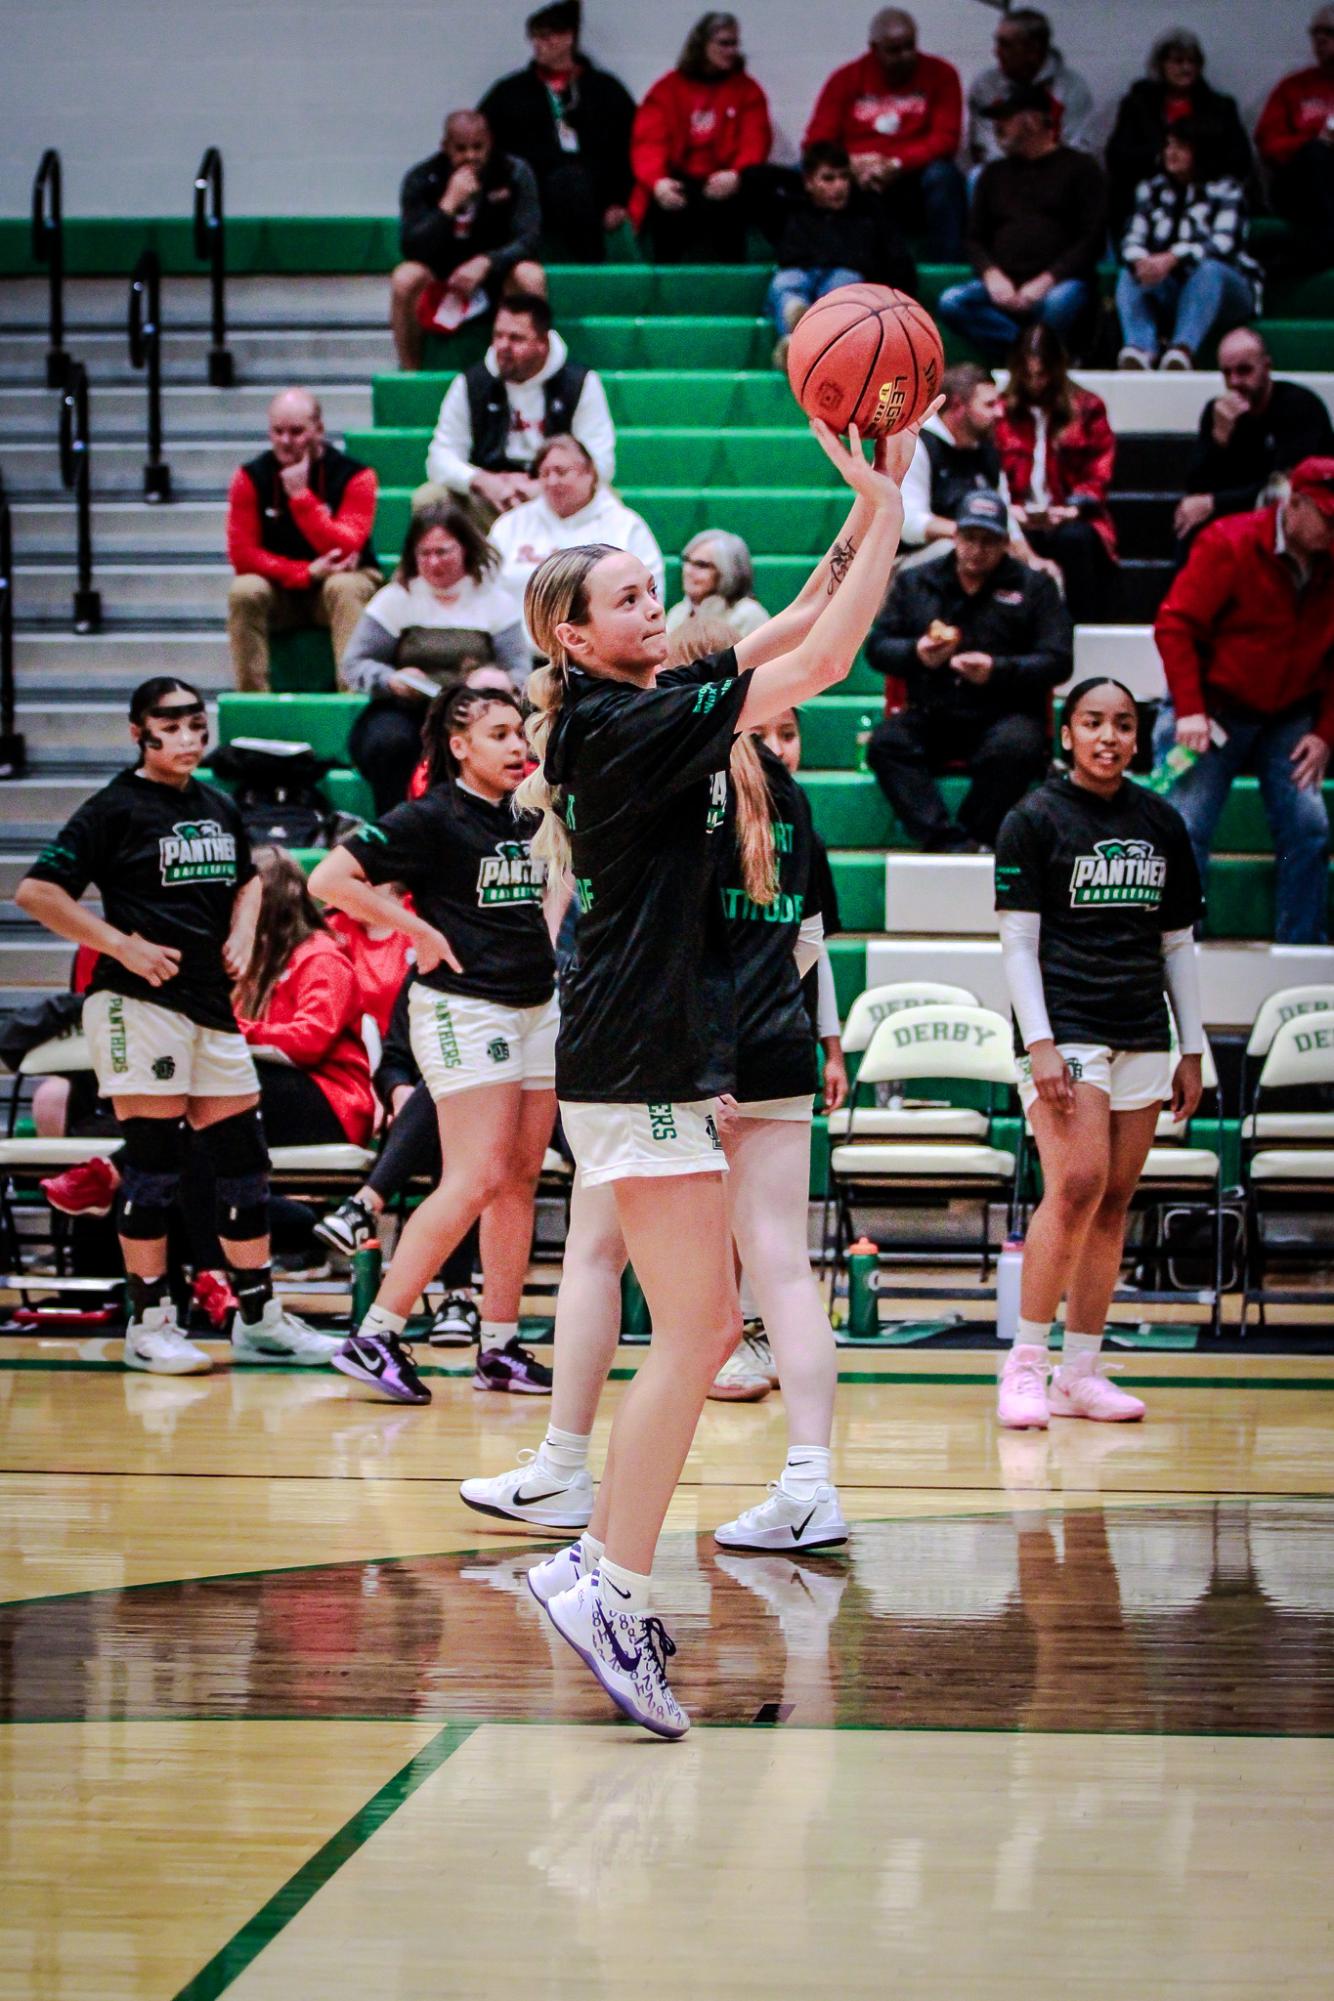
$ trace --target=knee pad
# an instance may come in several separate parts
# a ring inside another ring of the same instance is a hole
[[[215,1222],[220,1237],[243,1243],[266,1235],[269,1229],[269,1165],[261,1117],[257,1106],[204,1128],[197,1136],[209,1155],[214,1170],[216,1195]]]
[[[153,1242],[167,1235],[169,1212],[180,1182],[181,1128],[180,1119],[133,1117],[123,1121],[123,1143],[116,1162],[121,1176],[121,1207],[117,1228],[122,1237]]]

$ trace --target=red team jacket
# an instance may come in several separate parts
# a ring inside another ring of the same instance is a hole
[[[1302,147],[1318,137],[1328,118],[1334,115],[1334,80],[1318,67],[1312,67],[1281,79],[1267,99],[1256,128],[1256,142],[1261,157],[1271,166],[1285,166]]]
[[[275,1047],[311,1076],[333,1109],[349,1142],[364,1146],[371,1134],[375,1105],[368,1055],[360,1034],[362,1001],[351,960],[339,941],[329,933],[317,932],[297,947],[277,984],[262,1019],[238,1017],[238,1027],[247,1043]]]
[[[719,171],[740,171],[766,162],[773,140],[766,93],[743,71],[712,81],[689,79],[675,69],[655,81],[636,111],[631,138],[631,164],[636,185],[629,204],[634,225],[641,226],[649,208],[655,183],[671,173],[693,180],[702,180]]]
[[[850,154],[869,153],[898,159],[905,171],[917,171],[937,159],[952,159],[960,147],[963,118],[963,99],[959,73],[945,59],[919,54],[912,82],[906,87],[889,85],[877,57],[871,51],[834,72],[824,83],[803,140],[803,148],[824,140],[842,145]]]
[[[1114,560],[1117,554],[1115,529],[1106,503],[1115,462],[1116,442],[1102,401],[1094,393],[1072,385],[1073,417],[1069,425],[1055,437],[1048,431],[1046,462],[1048,490],[1053,505],[1069,504],[1075,497],[1090,497],[1097,504],[1083,513],[1096,530]],[[1004,409],[997,425],[996,440],[1011,498],[1021,506],[1029,499],[1033,474],[1036,432],[1032,417],[1023,412],[1012,415]]]
[[[371,535],[376,509],[377,479],[373,470],[365,467],[351,477],[336,515],[311,489],[290,498],[292,520],[317,554],[361,552]],[[258,574],[281,588],[298,591],[310,588],[309,563],[273,553],[262,546],[258,495],[244,469],[238,469],[232,480],[228,498],[227,545],[229,559],[237,575]]]
[[[1203,528],[1159,609],[1154,634],[1177,716],[1206,713],[1205,689],[1217,690],[1260,715],[1278,715],[1311,697],[1317,704],[1316,732],[1334,747],[1334,566],[1327,562],[1300,594],[1289,565],[1276,553],[1276,507],[1219,519]]]

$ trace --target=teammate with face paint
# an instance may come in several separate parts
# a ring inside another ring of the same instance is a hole
[[[1051,1415],[1117,1422],[1142,1418],[1145,1405],[1108,1381],[1096,1365],[1123,1253],[1126,1214],[1166,1102],[1175,1121],[1189,1118],[1199,1104],[1204,1040],[1193,930],[1201,905],[1200,883],[1184,821],[1173,806],[1125,776],[1137,745],[1135,699],[1119,681],[1089,678],[1072,689],[1060,714],[1060,738],[1072,769],[1029,793],[1001,825],[996,850],[996,899],[1002,948],[1020,1050],[1020,1096],[1041,1157],[1044,1193],[1028,1227],[1017,1334],[1001,1371],[997,1415],[1008,1428],[1045,1428]],[[1047,1334],[1064,1296],[1067,1305],[1064,1350],[1048,1394]],[[1168,995],[1178,1030],[1179,1055],[1172,1056]]]
[[[213,1161],[217,1194],[216,1222],[238,1306],[231,1335],[236,1361],[326,1364],[340,1344],[285,1311],[273,1292],[268,1233],[268,1167],[253,1060],[236,1024],[231,991],[251,960],[260,891],[243,822],[231,799],[194,777],[209,740],[204,700],[192,686],[171,676],[143,682],[131,698],[129,719],[140,759],[85,803],[43,853],[15,893],[19,906],[57,935],[99,953],[83,1015],[101,1093],[111,1099],[125,1138],[116,1162],[121,1176],[120,1237],[131,1307],[123,1351],[127,1367],[165,1374],[203,1373],[212,1363],[177,1325],[167,1283],[167,1218],[180,1178],[184,1121],[198,1135]],[[103,917],[79,900],[90,883],[102,893]]]
[[[428,755],[428,790],[346,841],[319,864],[311,877],[312,893],[366,924],[391,926],[413,939],[418,975],[409,997],[412,1052],[437,1108],[443,1165],[441,1183],[408,1220],[371,1311],[334,1361],[337,1368],[394,1401],[423,1404],[431,1399],[402,1338],[408,1315],[445,1258],[480,1213],[484,1285],[475,1389],[549,1395],[551,1373],[518,1343],[519,1303],[530,1251],[536,1185],[554,1124],[555,1039],[554,954],[543,910],[544,868],[530,856],[534,818],[515,817],[512,798],[526,768],[527,745],[515,696],[464,687],[443,692],[428,711],[422,739]],[[414,898],[411,911],[391,892],[400,883]]]

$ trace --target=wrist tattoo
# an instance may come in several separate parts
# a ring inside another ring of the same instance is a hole
[[[828,595],[832,596],[845,579],[856,552],[855,537],[849,536],[833,545],[829,558],[829,566]]]

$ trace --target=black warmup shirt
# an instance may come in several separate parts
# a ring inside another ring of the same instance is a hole
[[[112,992],[171,1009],[205,1028],[233,1031],[237,1028],[230,998],[232,982],[223,965],[222,948],[230,929],[236,892],[254,874],[249,842],[241,815],[229,797],[192,777],[183,789],[144,777],[134,768],[125,770],[84,804],[28,871],[32,879],[54,883],[78,899],[91,882],[100,891],[106,920],[119,930],[181,951],[179,970],[171,980],[156,988],[104,955],[99,956],[89,990]]]
[[[1170,1046],[1169,1016],[1164,994],[1161,934],[1191,927],[1200,914],[1201,886],[1184,822],[1174,806],[1127,779],[1112,799],[1105,799],[1061,775],[1033,791],[1005,817],[996,844],[996,909],[1040,913],[1039,962],[1054,1041],[1094,1044],[1120,1051],[1164,1050]]]
[[[711,835],[725,824],[729,753],[750,682],[730,650],[665,674],[648,690],[570,670],[566,695],[547,744],[545,768],[570,835],[580,903],[574,954],[562,981],[562,1017],[557,1049],[557,1096],[574,1102],[639,1103],[694,1101],[732,1090],[735,1082],[735,1013],[732,963]]]
[[[761,745],[757,745],[769,794],[778,881],[776,897],[769,905],[754,904],[743,888],[738,846],[734,837],[722,857],[721,890],[732,950],[737,1007],[737,1097],[741,1102],[813,1094],[816,1082],[815,1046],[794,954],[801,922],[821,910],[814,860],[814,833],[808,799],[779,759]]]
[[[542,908],[545,868],[531,859],[530,842],[537,823],[532,816],[516,816],[509,801],[493,804],[453,782],[393,809],[379,824],[369,826],[343,842],[373,884],[400,883],[411,893],[417,913],[446,937],[464,969],[459,975],[445,962],[419,979],[428,987],[513,1007],[544,1005],[554,991],[554,956]]]

